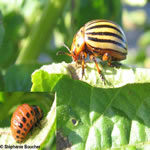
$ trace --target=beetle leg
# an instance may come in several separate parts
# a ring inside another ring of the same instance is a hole
[[[112,64],[112,58],[110,54],[109,53],[105,53],[102,57],[103,62],[104,61],[107,61],[108,62],[108,66],[111,66]]]
[[[40,129],[42,129],[41,124],[39,121],[34,125]]]
[[[75,67],[78,67],[78,61],[75,61]]]
[[[81,56],[82,64],[82,79],[84,75],[84,68],[85,60],[85,56],[83,52]]]
[[[104,80],[104,78],[100,69],[96,60],[95,56],[92,54],[90,56],[90,60],[93,60],[94,61],[98,72],[102,80],[103,82]]]
[[[108,62],[108,66],[113,67],[119,68],[121,65],[120,63],[112,63],[112,57],[109,55],[111,54],[105,53],[102,58],[103,61],[107,61]]]

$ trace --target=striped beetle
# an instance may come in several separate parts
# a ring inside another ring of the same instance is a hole
[[[120,26],[111,21],[107,20],[93,20],[87,23],[82,27],[80,29],[75,36],[74,36],[72,45],[70,51],[68,47],[69,53],[60,52],[59,54],[65,54],[71,56],[76,63],[80,59],[82,63],[82,78],[84,74],[84,70],[85,58],[86,58],[88,54],[90,59],[94,61],[98,72],[103,80],[104,80],[100,69],[96,60],[96,56],[97,58],[99,55],[102,60],[103,61],[107,61],[108,66],[112,66],[112,61],[120,61],[125,59],[127,54],[127,41],[124,33]]]

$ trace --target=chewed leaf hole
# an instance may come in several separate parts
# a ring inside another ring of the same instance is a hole
[[[77,126],[78,125],[78,121],[74,118],[72,118],[71,121],[74,126]]]

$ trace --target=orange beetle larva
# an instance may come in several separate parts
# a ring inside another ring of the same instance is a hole
[[[28,133],[34,126],[38,125],[40,121],[43,117],[43,111],[39,108],[41,107],[33,105],[31,106],[27,104],[23,104],[23,105],[17,107],[16,111],[13,114],[11,121],[11,131],[13,136],[16,141],[16,142],[20,143],[24,141]]]

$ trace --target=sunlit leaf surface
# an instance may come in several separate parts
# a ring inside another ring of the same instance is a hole
[[[134,149],[146,150],[150,149],[150,91],[149,93],[150,86],[149,81],[150,83],[149,69],[128,67],[122,65],[119,69],[115,68],[103,67],[102,71],[107,81],[105,84],[101,80],[97,72],[94,64],[87,64],[85,75],[83,81],[79,81],[81,73],[81,67],[77,68],[72,64],[60,63],[62,64],[55,64],[44,66],[40,69],[35,71],[32,76],[32,91],[56,91],[57,111],[57,133],[57,139],[63,139],[63,144],[58,142],[57,147],[61,149],[69,147],[76,150],[125,150],[136,150]]]

